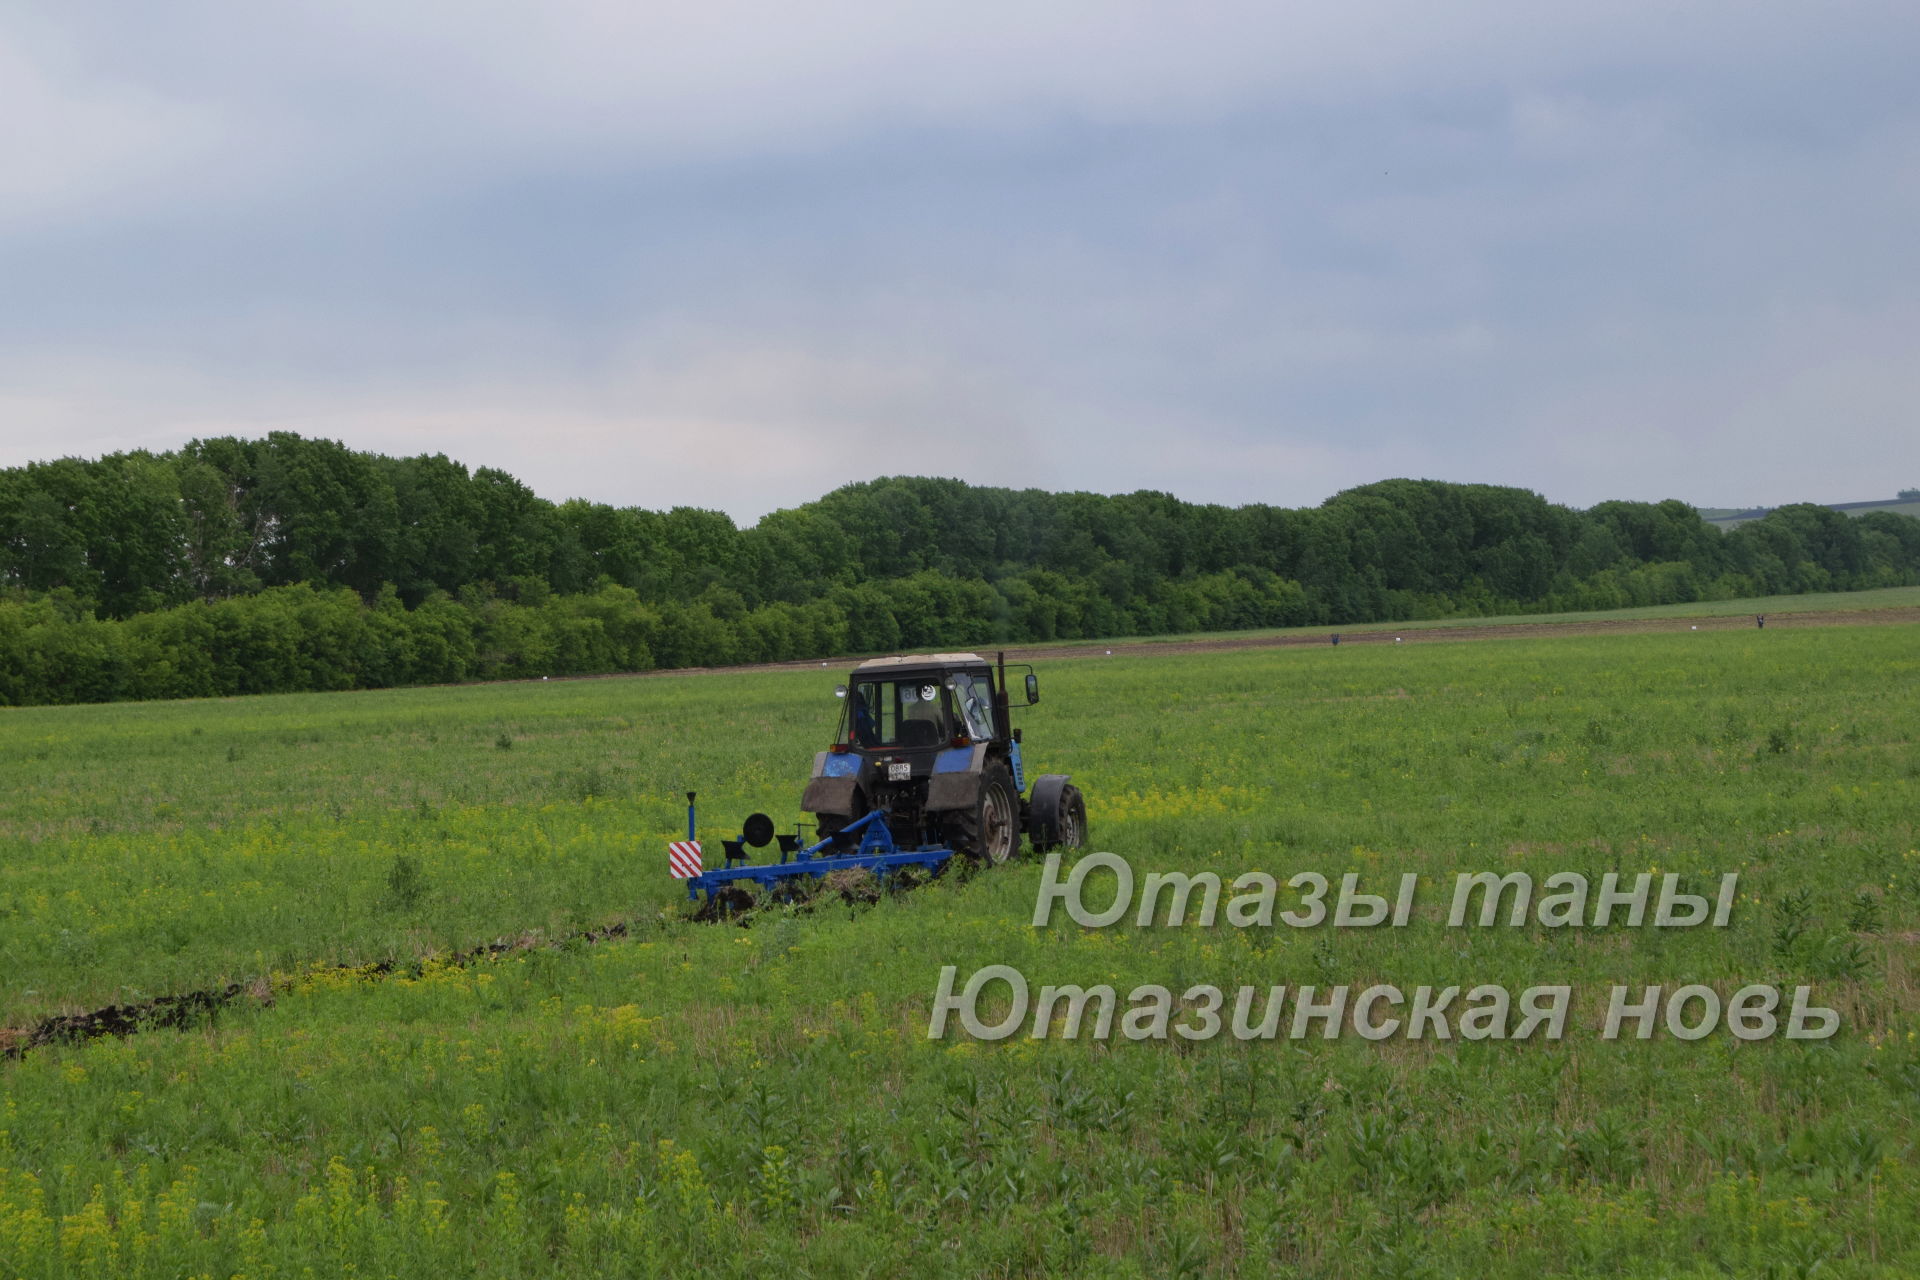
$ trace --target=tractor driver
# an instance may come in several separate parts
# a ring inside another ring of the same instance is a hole
[[[858,745],[871,747],[877,744],[878,736],[873,714],[869,706],[865,693],[874,689],[872,685],[855,686],[850,696],[854,738]]]

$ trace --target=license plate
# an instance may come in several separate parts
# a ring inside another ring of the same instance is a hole
[[[890,763],[888,767],[888,781],[893,782],[902,782],[911,780],[912,768],[909,763]]]

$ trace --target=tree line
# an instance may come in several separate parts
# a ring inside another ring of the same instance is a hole
[[[1344,491],[1316,508],[1191,504],[1156,491],[1114,496],[972,486],[956,480],[901,477],[854,484],[741,529],[722,513],[682,506],[664,512],[581,501],[546,502],[504,471],[469,468],[442,455],[394,458],[281,432],[263,438],[198,440],[177,451],[54,461],[0,471],[0,701],[16,704],[332,689],[796,659],[840,653],[1139,634],[1624,607],[1920,583],[1920,520],[1884,512],[1853,519],[1816,505],[1789,506],[1724,533],[1681,502],[1607,502],[1578,511],[1517,488],[1395,479]]]

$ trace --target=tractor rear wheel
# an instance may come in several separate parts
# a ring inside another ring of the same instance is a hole
[[[1018,800],[1009,770],[1003,762],[995,760],[988,763],[983,772],[975,804],[952,814],[953,842],[956,851],[982,863],[996,866],[1005,863],[1018,851],[1020,836]]]

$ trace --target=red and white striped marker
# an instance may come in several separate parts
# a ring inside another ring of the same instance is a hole
[[[675,878],[686,879],[702,873],[702,852],[699,842],[690,840],[671,842],[668,846],[670,874]]]

